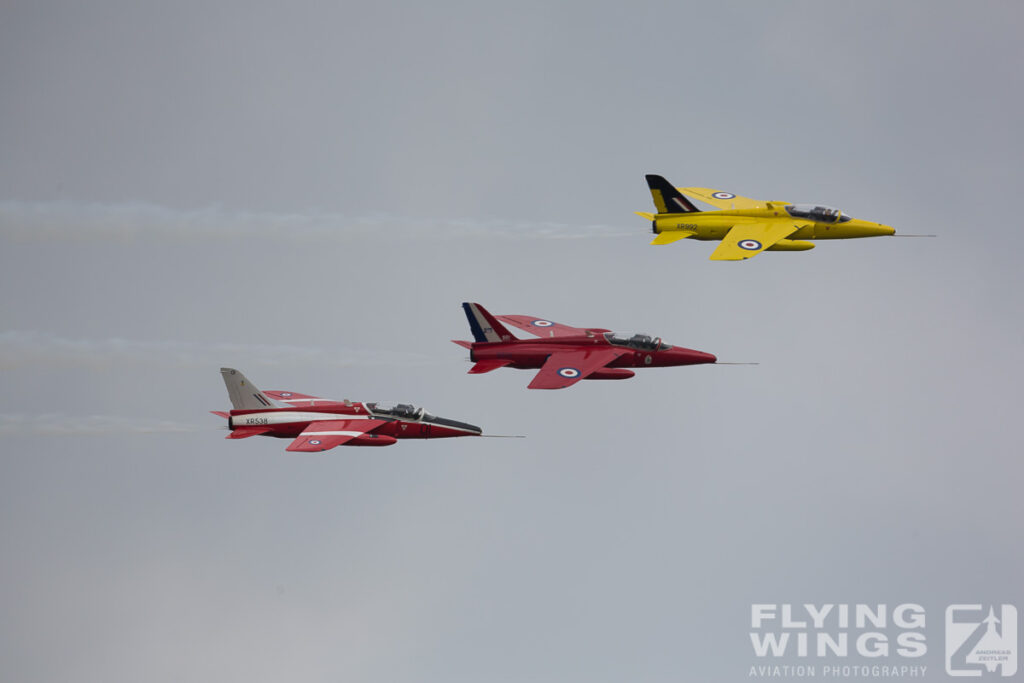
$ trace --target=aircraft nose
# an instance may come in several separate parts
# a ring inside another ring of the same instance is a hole
[[[434,424],[454,430],[458,432],[464,432],[468,435],[482,435],[482,428],[465,422],[438,417],[433,417],[428,421]]]
[[[884,225],[879,225],[880,233],[881,235],[890,236],[895,234],[896,232],[894,228],[890,226]]]
[[[698,364],[715,363],[717,359],[716,355],[700,351],[688,349],[679,349],[677,357],[679,360],[687,364]]]

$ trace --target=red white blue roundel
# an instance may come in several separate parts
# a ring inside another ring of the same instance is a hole
[[[539,319],[538,320],[534,320],[531,324],[538,327],[551,327],[554,323],[547,320]]]
[[[741,249],[748,250],[760,250],[762,247],[762,243],[756,240],[750,239],[742,240],[737,244]]]
[[[314,439],[307,442],[311,445],[320,445],[321,443],[321,441],[317,439]]]
[[[563,367],[558,370],[557,373],[561,377],[569,379],[574,379],[580,377],[581,373],[579,369],[572,367]]]
[[[711,196],[716,199],[725,200],[732,199],[736,197],[736,195],[728,192],[714,192]]]

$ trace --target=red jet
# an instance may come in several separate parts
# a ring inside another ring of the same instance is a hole
[[[470,360],[476,363],[468,372],[474,374],[486,373],[505,366],[520,369],[541,369],[527,387],[531,389],[562,389],[584,379],[618,380],[632,378],[635,373],[627,368],[658,367],[714,363],[718,360],[712,354],[666,344],[660,338],[642,334],[624,335],[597,328],[575,328],[532,316],[512,315],[494,316],[477,303],[462,303],[476,342],[452,340],[470,351]],[[543,339],[519,339],[512,335],[502,322],[537,335]]]
[[[221,372],[233,406],[230,412],[212,411],[216,415],[226,418],[231,432],[226,438],[239,439],[259,435],[295,439],[286,450],[302,452],[320,452],[339,446],[388,446],[400,439],[416,439],[479,436],[483,433],[478,426],[434,416],[410,404],[363,403],[348,401],[336,401],[288,391],[261,391],[234,368],[222,368]]]

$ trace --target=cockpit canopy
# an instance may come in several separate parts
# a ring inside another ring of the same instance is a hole
[[[366,405],[374,415],[406,420],[418,420],[430,415],[423,408],[415,406],[411,404],[401,403],[396,404],[384,402],[366,403]]]
[[[792,217],[807,219],[822,223],[829,223],[844,222],[850,220],[850,217],[842,215],[841,211],[833,208],[817,205],[801,204],[785,205],[786,210]]]
[[[672,347],[662,342],[661,337],[654,337],[644,334],[625,334],[609,332],[604,334],[605,338],[610,344],[618,346],[623,346],[634,349],[651,351],[656,350],[665,350]]]

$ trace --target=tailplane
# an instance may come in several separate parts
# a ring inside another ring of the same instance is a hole
[[[467,317],[475,342],[499,342],[516,340],[515,336],[491,314],[479,304],[475,303],[464,302],[462,305]]]
[[[663,177],[659,175],[647,174],[646,178],[655,205],[659,214],[666,214],[700,212],[696,206],[673,186]]]
[[[254,385],[240,372],[231,368],[221,368],[221,373],[225,383],[233,408],[237,410],[256,410],[266,408],[290,407],[286,405],[267,396]]]

